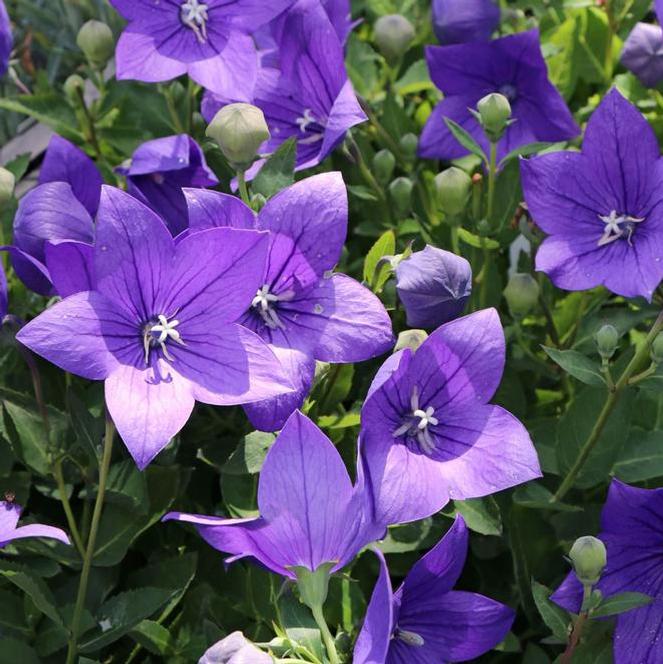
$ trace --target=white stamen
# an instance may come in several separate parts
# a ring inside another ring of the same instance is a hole
[[[618,215],[617,210],[612,210],[608,216],[599,215],[599,219],[606,224],[603,234],[598,242],[598,246],[604,246],[622,238],[626,233],[628,245],[632,247],[632,237],[634,231],[633,224],[644,222],[646,219],[625,215]],[[620,224],[627,224],[627,228],[622,228]]]
[[[176,328],[180,323],[178,319],[171,320],[166,316],[162,314],[157,317],[159,323],[145,329],[144,338],[145,362],[149,365],[149,354],[150,348],[154,345],[159,345],[166,359],[172,362],[174,359],[168,350],[166,343],[170,340],[180,345],[185,346],[180,333]],[[153,336],[158,334],[158,337]]]
[[[285,325],[280,319],[277,313],[275,306],[278,302],[285,301],[292,297],[292,293],[285,293],[279,296],[271,293],[269,285],[264,285],[258,291],[252,302],[252,306],[262,318],[269,329],[285,329]]]
[[[396,638],[402,641],[410,646],[417,647],[423,647],[425,643],[424,639],[419,634],[409,631],[397,629],[395,633]]]
[[[305,133],[310,125],[317,122],[316,118],[312,115],[312,111],[313,110],[306,108],[302,117],[297,118],[296,123],[299,127],[301,133]]]
[[[200,43],[205,43],[207,39],[207,34],[206,23],[209,19],[208,10],[208,5],[202,3],[198,0],[186,0],[181,6],[180,14],[182,22],[188,27],[192,29]]]
[[[406,417],[406,421],[399,427],[393,431],[392,436],[396,438],[405,435],[416,438],[420,448],[425,454],[432,454],[435,450],[435,442],[432,437],[429,430],[429,426],[435,426],[439,424],[439,420],[434,416],[435,410],[430,406],[425,409],[420,408],[419,401],[419,391],[417,385],[413,389],[410,401],[411,410],[411,414]]]

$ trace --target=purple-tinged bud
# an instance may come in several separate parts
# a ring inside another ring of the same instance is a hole
[[[462,214],[466,209],[469,199],[472,185],[472,181],[469,175],[464,171],[456,167],[452,167],[435,176],[435,184],[440,208],[447,215],[451,217],[456,217]]]
[[[89,63],[95,67],[100,68],[104,66],[112,56],[115,48],[115,42],[113,34],[109,26],[102,22],[94,20],[90,20],[83,25],[80,29],[77,36],[76,43],[84,54]]]
[[[380,17],[376,22],[374,28],[374,35],[375,41],[381,53],[389,63],[395,63],[406,53],[416,36],[415,29],[408,19],[401,15],[394,14]]]
[[[493,142],[499,141],[508,127],[512,112],[511,106],[506,96],[498,93],[492,93],[480,99],[477,105],[477,109],[481,124],[488,138]]]
[[[405,177],[399,177],[392,182],[389,187],[389,191],[391,199],[395,207],[398,216],[403,217],[410,213],[412,205],[412,193],[414,185],[411,180]]]
[[[396,164],[396,160],[392,152],[386,149],[383,149],[376,153],[373,159],[373,169],[375,176],[379,183],[385,185],[390,182],[393,176]]]
[[[612,358],[616,351],[619,343],[619,334],[617,330],[614,326],[608,324],[602,326],[595,335],[595,339],[600,356],[607,361]]]
[[[414,328],[433,329],[458,317],[462,312],[471,294],[472,284],[472,271],[469,262],[463,258],[447,251],[427,245],[423,251],[417,252],[399,264],[396,270],[398,295],[406,311],[408,326]]]
[[[653,362],[658,365],[663,363],[663,333],[659,333],[654,340],[651,347],[651,357]]]
[[[10,171],[4,168],[0,167],[0,211],[11,201],[14,195],[15,183],[16,182],[14,174]]]
[[[651,88],[656,87],[663,79],[663,29],[659,26],[646,23],[637,23],[627,38],[622,51],[621,60],[622,64],[637,77],[644,86]]]
[[[540,293],[540,289],[539,285],[532,275],[524,273],[517,273],[512,275],[504,291],[504,295],[512,315],[515,319],[521,319],[533,310],[538,301]]]
[[[220,109],[207,128],[206,135],[216,141],[228,161],[232,166],[243,169],[252,163],[260,146],[271,137],[262,109],[247,103],[237,103],[227,105]]]
[[[229,635],[217,643],[206,651],[198,662],[198,664],[230,664],[244,662],[255,664],[273,664],[273,660],[271,656],[257,648],[253,643],[246,639],[242,633],[238,631]]]
[[[500,19],[500,12],[499,3],[494,0],[433,0],[432,6],[433,14],[433,29],[440,43],[444,45],[483,41],[488,41],[499,25]]]
[[[600,540],[591,536],[585,536],[576,540],[571,549],[569,556],[578,580],[584,585],[594,586],[599,581],[602,573],[607,563],[607,552],[604,543]]]

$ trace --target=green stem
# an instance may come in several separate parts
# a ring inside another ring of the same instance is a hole
[[[169,88],[162,87],[162,93],[164,96],[166,101],[167,107],[172,123],[173,129],[180,134],[186,133],[185,127],[183,125],[179,114],[176,108]]]
[[[603,407],[588,438],[583,445],[575,462],[555,494],[551,499],[552,503],[561,501],[568,492],[574,485],[577,478],[594,448],[599,441],[606,425],[623,392],[629,385],[630,380],[649,354],[651,346],[655,338],[663,329],[663,312],[661,312],[651,329],[644,343],[635,355],[615,384],[613,389],[609,391]]]
[[[608,25],[608,31],[605,60],[605,71],[606,81],[611,85],[614,71],[613,43],[618,27],[616,23],[611,2],[611,0],[606,0],[605,7]]]
[[[245,176],[245,172],[239,168],[237,171],[237,177],[240,195],[243,202],[248,206],[250,206],[250,198]]]
[[[571,664],[575,650],[580,641],[584,627],[588,619],[589,615],[588,611],[582,611],[575,623],[572,630],[567,647],[560,660],[560,664]],[[587,602],[592,591],[591,586],[585,585],[583,591],[583,605]]]
[[[334,640],[324,617],[322,607],[320,606],[312,608],[312,613],[317,625],[320,630],[327,652],[330,664],[340,664],[340,660],[335,645]]]
[[[350,135],[349,142],[350,150],[363,178],[368,185],[376,194],[382,203],[387,204],[387,199],[384,190],[377,181],[374,176],[363,157],[362,153],[354,138]]]
[[[102,159],[102,153],[96,132],[95,121],[86,103],[83,89],[81,87],[77,87],[76,89],[81,109],[84,115],[87,127],[88,137],[94,149],[97,159]]]
[[[85,554],[85,550],[79,530],[66,492],[66,486],[63,473],[61,461],[57,459],[53,464],[52,469],[52,473],[55,478],[60,498],[74,544],[82,559]]]
[[[460,246],[459,241],[459,235],[458,228],[455,224],[450,227],[451,245],[453,253],[460,256],[461,254]]]
[[[74,664],[77,656],[79,632],[83,612],[86,600],[89,578],[95,551],[96,541],[100,523],[111,461],[113,440],[115,432],[115,428],[109,417],[106,422],[104,447],[99,474],[98,490],[93,513],[91,526],[78,587],[77,597],[72,622],[66,664]]]
[[[489,223],[492,224],[493,218],[495,193],[497,174],[497,144],[491,141],[490,148],[489,178],[488,187],[487,214],[486,218]]]

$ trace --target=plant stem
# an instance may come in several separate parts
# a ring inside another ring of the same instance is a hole
[[[589,614],[588,611],[582,611],[575,623],[570,636],[569,642],[565,651],[560,660],[560,664],[571,664],[574,653],[582,635],[584,626],[588,619]],[[584,586],[583,593],[583,606],[591,594],[591,586]]]
[[[651,345],[656,337],[663,328],[663,312],[661,312],[651,329],[643,345],[635,355],[613,387],[608,393],[605,403],[587,439],[583,445],[575,462],[550,502],[554,503],[561,501],[568,492],[574,485],[577,478],[594,448],[599,441],[605,427],[624,389],[628,387],[631,378],[641,365],[649,353]]]
[[[381,202],[385,204],[388,202],[384,191],[373,175],[365,161],[359,147],[354,138],[350,135],[349,140],[350,151],[357,165],[364,180],[375,193]]]
[[[606,45],[605,66],[605,71],[606,81],[611,84],[614,71],[613,42],[618,28],[613,11],[612,0],[606,0],[604,5],[608,24],[608,40]]]
[[[489,179],[488,183],[487,206],[487,213],[486,218],[491,225],[494,211],[494,203],[497,173],[497,144],[491,141],[490,148]]]
[[[85,549],[81,537],[66,491],[66,486],[63,473],[61,461],[59,459],[53,462],[52,473],[56,481],[59,495],[75,547],[83,559],[85,553]]]
[[[95,121],[87,105],[83,89],[77,86],[76,90],[79,100],[81,108],[85,118],[87,126],[88,138],[94,149],[97,159],[102,159],[102,153],[96,132]]]
[[[334,640],[324,617],[322,607],[320,606],[312,608],[312,613],[317,625],[320,630],[327,652],[330,664],[340,664],[340,660],[335,645]]]
[[[72,622],[66,664],[74,664],[77,654],[80,625],[85,604],[89,579],[103,507],[112,454],[112,448],[115,428],[109,417],[106,422],[104,447],[99,474],[98,490],[94,508],[88,541],[79,582],[76,602]]]
[[[248,206],[250,206],[250,198],[247,185],[244,171],[238,168],[237,173],[237,177],[240,195],[243,202]]]

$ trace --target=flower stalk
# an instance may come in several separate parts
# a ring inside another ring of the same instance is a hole
[[[330,664],[340,664],[340,660],[336,648],[333,637],[331,633],[324,617],[321,604],[311,607],[313,617],[321,633],[324,644],[329,658]]]
[[[569,642],[566,649],[561,658],[560,664],[571,664],[576,649],[579,643],[586,623],[589,617],[589,611],[584,608],[588,605],[591,597],[592,589],[592,585],[583,585],[583,600],[582,609],[574,625],[569,638]]]

